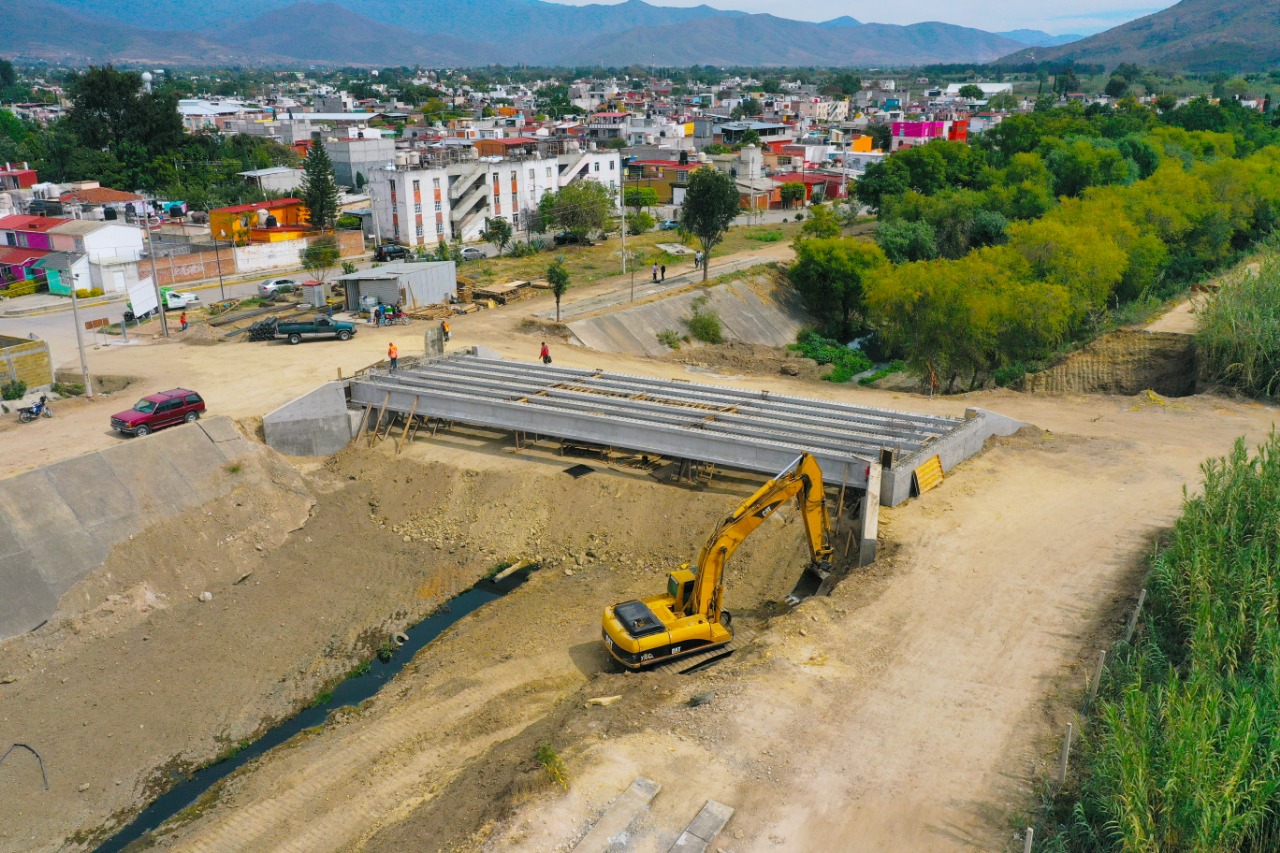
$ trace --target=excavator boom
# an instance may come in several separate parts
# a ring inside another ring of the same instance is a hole
[[[745,539],[782,505],[795,498],[805,526],[812,567],[823,577],[829,570],[833,549],[821,469],[814,458],[806,452],[740,504],[718,524],[702,548],[693,571],[685,567],[670,574],[667,594],[641,600],[624,602],[605,608],[603,627],[605,643],[611,654],[628,668],[637,669],[672,657],[699,652],[730,642],[730,615],[722,609],[724,573],[728,560]]]

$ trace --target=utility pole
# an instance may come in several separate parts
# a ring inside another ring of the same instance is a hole
[[[163,297],[158,280],[158,274],[155,261],[155,255],[149,220],[152,215],[149,210],[144,210],[143,225],[148,247],[148,253],[152,275],[153,287],[157,301],[157,309],[161,320],[162,337],[169,337]],[[150,208],[153,200],[149,200],[146,207]]]
[[[628,271],[628,254],[626,246],[627,224],[626,218],[625,187],[626,182],[625,175],[619,174],[619,197],[621,212],[622,266],[622,273],[625,275]]]
[[[215,256],[219,280],[220,294],[221,301],[226,301],[223,273],[220,259],[219,244],[218,237],[210,233],[213,239],[215,250]]]
[[[74,275],[68,267],[66,274],[71,279],[70,286],[72,300],[73,316],[82,375],[86,396],[90,398],[94,397],[87,365],[87,360],[82,337],[82,327],[79,319],[78,308],[78,301],[76,293],[77,285]]]

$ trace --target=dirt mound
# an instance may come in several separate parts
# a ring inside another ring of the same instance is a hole
[[[661,360],[672,363],[685,365],[696,372],[724,375],[792,376],[817,381],[832,370],[829,365],[820,365],[784,347],[771,347],[738,342],[729,342],[718,345],[689,345],[663,356]]]
[[[1130,395],[1149,389],[1166,396],[1186,396],[1195,393],[1197,381],[1196,353],[1193,337],[1183,334],[1129,330],[1118,330],[1095,340],[1047,370],[1025,376],[1023,390],[1038,393],[1094,393]]]

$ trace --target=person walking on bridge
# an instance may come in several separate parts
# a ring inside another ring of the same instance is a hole
[[[397,370],[398,364],[398,349],[394,343],[389,343],[387,355],[390,363],[390,370],[393,372]]]
[[[539,357],[544,364],[550,364],[552,361],[546,341],[542,342]]]

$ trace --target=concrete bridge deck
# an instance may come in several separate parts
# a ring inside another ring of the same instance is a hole
[[[986,413],[973,412],[965,419],[918,414],[753,391],[460,354],[425,360],[392,373],[379,369],[351,380],[351,402],[380,410],[417,415],[706,462],[769,474],[779,472],[803,450],[816,456],[829,482],[865,489],[867,465],[878,464],[882,448],[894,451],[895,471],[909,472],[925,458],[943,452],[946,441],[967,432],[966,454],[944,453],[944,468],[978,450],[989,434],[1012,432],[984,422]],[[890,504],[904,500],[910,492],[887,471],[881,499]]]

